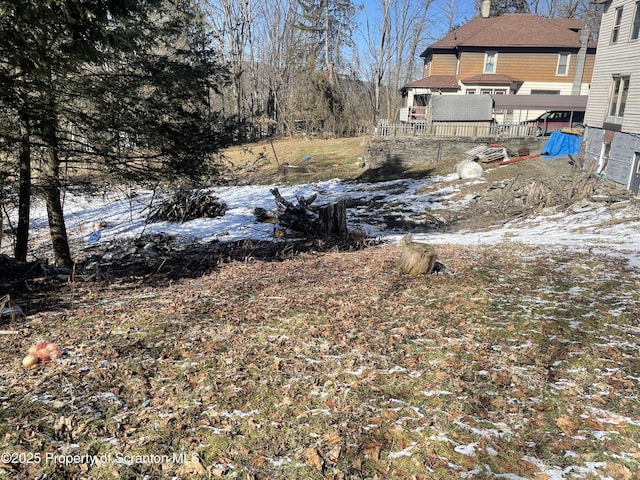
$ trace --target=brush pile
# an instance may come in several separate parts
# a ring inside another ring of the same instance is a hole
[[[170,197],[163,201],[161,205],[150,215],[150,222],[163,221],[177,222],[181,223],[198,218],[212,218],[223,216],[227,209],[227,205],[215,196],[203,191],[181,190],[177,191]]]
[[[490,221],[492,216],[500,223],[538,213],[545,209],[563,210],[582,202],[600,202],[607,204],[629,200],[633,195],[611,182],[605,182],[602,178],[582,172],[569,175],[560,175],[553,177],[532,178],[519,174],[510,179],[495,182],[483,193],[478,195],[466,209],[466,214],[470,217],[474,217],[483,222]]]
[[[0,299],[2,293],[14,291],[15,289],[30,288],[33,281],[45,279],[54,279],[63,282],[68,281],[69,270],[65,268],[51,265],[45,260],[38,260],[27,262],[20,261],[0,253]]]

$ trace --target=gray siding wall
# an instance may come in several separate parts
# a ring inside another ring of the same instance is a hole
[[[602,146],[604,139],[604,130],[597,128],[588,128],[584,135],[583,139],[584,165],[586,171],[590,166],[591,162],[595,162],[596,167],[598,165],[598,161],[601,153]]]
[[[629,133],[640,133],[640,39],[630,40],[631,31],[635,7],[635,0],[614,0],[606,4],[601,23],[593,76],[585,118],[585,124],[594,127],[602,127],[607,115],[612,75],[630,75],[631,77],[622,131]],[[611,40],[616,8],[623,6],[623,17],[617,43],[612,45]]]
[[[609,154],[609,158],[604,173],[606,178],[617,183],[628,186],[633,161],[635,153],[640,151],[640,135],[636,135],[616,132],[611,143],[611,148]],[[587,168],[591,160],[597,162],[600,155],[604,138],[604,129],[588,128],[585,133],[584,142],[585,168]]]

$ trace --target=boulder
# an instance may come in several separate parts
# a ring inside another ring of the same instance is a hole
[[[464,160],[458,164],[456,168],[456,172],[460,179],[464,179],[481,178],[483,175],[483,167],[475,161],[469,160]]]

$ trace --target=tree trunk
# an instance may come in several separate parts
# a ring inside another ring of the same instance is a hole
[[[73,265],[68,240],[62,205],[60,198],[59,171],[59,162],[56,137],[55,132],[55,120],[47,119],[43,129],[44,137],[47,143],[45,150],[45,160],[43,165],[44,195],[47,210],[50,233],[54,255],[56,265],[72,269]]]
[[[16,260],[26,261],[28,249],[30,214],[31,182],[30,131],[29,120],[22,117],[21,124],[21,142],[19,156],[19,195],[18,218],[16,236],[16,243],[14,253]]]
[[[413,275],[428,274],[433,272],[436,261],[436,255],[431,245],[413,241],[409,235],[402,239],[403,249],[398,265],[398,272]]]

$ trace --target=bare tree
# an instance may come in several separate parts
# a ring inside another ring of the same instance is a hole
[[[277,131],[292,131],[292,108],[291,95],[295,76],[297,71],[302,70],[299,59],[296,55],[296,46],[300,43],[301,32],[293,27],[298,21],[298,14],[294,4],[285,0],[274,0],[262,4],[257,11],[257,22],[254,26],[255,36],[255,56],[260,74],[262,89],[262,99],[265,104],[263,115],[274,124]]]
[[[392,118],[396,116],[401,105],[400,88],[414,77],[419,69],[416,62],[419,49],[427,43],[428,24],[427,20],[433,0],[378,0],[377,21],[368,21],[366,25],[365,39],[370,60],[368,74],[373,89],[372,98],[372,106],[374,121],[381,117]]]
[[[251,25],[254,20],[253,15],[253,5],[252,0],[237,1],[233,0],[205,0],[209,16],[210,25],[219,44],[219,51],[223,53],[225,59],[229,62],[232,78],[233,93],[229,97],[233,105],[225,105],[231,109],[231,113],[246,117],[246,90],[243,86],[243,74],[249,46],[253,42]]]
[[[387,78],[391,55],[391,0],[379,0],[378,4],[380,11],[380,19],[374,22],[367,17],[366,24],[366,37],[367,53],[371,59],[370,76],[373,85],[372,106],[372,119],[375,125],[380,117],[381,109],[383,87],[385,79]]]

